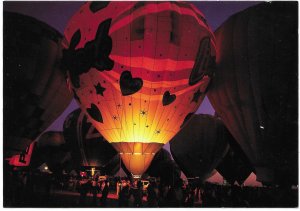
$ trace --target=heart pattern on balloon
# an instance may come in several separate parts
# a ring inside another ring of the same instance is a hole
[[[100,111],[96,105],[92,103],[91,106],[91,108],[87,108],[87,112],[95,121],[103,123],[103,120],[102,115]]]
[[[162,102],[163,106],[169,105],[169,104],[173,103],[176,99],[176,95],[174,94],[171,95],[169,91],[166,91],[163,96]]]
[[[137,92],[142,88],[143,84],[143,80],[140,78],[133,78],[130,71],[123,71],[120,77],[120,88],[123,96],[126,96],[131,95]]]

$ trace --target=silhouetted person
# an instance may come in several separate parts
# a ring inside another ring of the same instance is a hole
[[[183,195],[182,186],[182,182],[180,181],[177,182],[179,183],[175,183],[174,193],[175,192],[176,205],[174,206],[178,207],[182,207],[183,205],[183,200],[184,202]]]
[[[168,206],[167,202],[167,198],[169,190],[169,187],[166,185],[160,184],[159,189],[159,195],[158,193],[159,198],[158,203],[159,207],[166,207]]]
[[[178,204],[176,198],[176,194],[174,188],[175,187],[171,187],[168,191],[166,198],[166,206],[169,207],[178,207]]]
[[[142,206],[143,190],[142,188],[143,186],[141,181],[138,181],[134,188],[133,187],[132,192],[134,199],[134,206],[136,207],[140,207]]]
[[[97,181],[98,180],[94,179],[92,181],[91,187],[92,185],[91,189],[92,187],[92,196],[93,194],[92,206],[96,206],[97,205],[97,201],[98,187]]]
[[[86,197],[89,190],[89,181],[85,178],[80,181],[79,193],[80,191],[79,205],[81,206],[85,206],[86,204]]]
[[[156,183],[155,182],[151,182],[148,186],[147,190],[148,194],[147,200],[148,204],[147,202],[148,207],[157,207],[158,205],[158,190],[156,186]]]
[[[121,188],[119,195],[119,207],[127,207],[129,206],[129,202],[130,192],[129,185],[127,184]]]
[[[104,207],[108,206],[107,205],[107,199],[109,191],[109,185],[108,181],[105,181],[105,185],[102,191],[101,201],[101,205]]]
[[[188,193],[187,197],[185,198],[184,205],[186,207],[193,207],[194,205],[194,191],[190,190]]]

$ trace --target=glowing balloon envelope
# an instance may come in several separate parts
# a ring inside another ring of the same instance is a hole
[[[178,2],[86,2],[71,19],[65,30],[65,46],[63,64],[68,72],[69,86],[82,109],[88,116],[95,127],[120,153],[126,167],[135,175],[141,175],[148,167],[156,152],[175,135],[198,108],[203,99],[210,80],[211,70],[215,63],[216,54],[214,37],[202,13],[190,3]]]

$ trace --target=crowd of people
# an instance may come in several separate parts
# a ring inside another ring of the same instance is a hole
[[[208,183],[200,184],[187,183],[181,180],[171,184],[166,184],[157,179],[152,179],[146,186],[139,180],[115,177],[103,179],[97,176],[91,177],[84,176],[70,177],[56,177],[50,174],[37,174],[32,172],[10,171],[5,175],[4,188],[4,205],[12,207],[27,207],[34,206],[38,197],[42,197],[38,206],[52,207],[54,202],[56,207],[111,207],[114,202],[116,207],[298,207],[298,187],[294,188],[272,187],[247,187],[231,185],[224,185]],[[58,201],[53,198],[57,192],[69,194],[70,198],[69,203],[64,203],[65,199],[57,197],[62,201]]]
[[[80,193],[80,201],[79,205],[85,206],[86,205],[84,201],[87,193],[91,193],[93,196],[92,206],[99,206],[106,207],[108,194],[109,192],[113,192],[117,197],[119,207],[294,207],[298,206],[298,189],[285,188],[279,187],[252,187],[232,185],[224,185],[208,183],[200,184],[188,184],[180,179],[172,185],[163,183],[159,180],[150,180],[149,184],[145,188],[140,180],[127,179],[125,178],[121,180],[117,178],[111,182],[113,186],[110,186],[110,182],[106,181],[98,181],[95,178],[91,179],[81,178],[79,187],[77,188]],[[100,196],[96,197],[98,193]]]
[[[84,177],[79,180],[78,181],[77,190],[80,194],[80,196],[78,204],[80,206],[87,206],[86,200],[88,192],[89,193],[91,193],[93,198],[92,201],[91,206],[98,206],[106,207],[107,205],[107,200],[109,192],[110,185],[109,181],[105,180],[106,181],[100,181],[95,177],[91,179],[86,178],[88,177]],[[98,201],[98,194],[100,194],[101,192],[100,204]]]
[[[200,200],[203,207],[298,207],[298,188],[284,187],[251,187],[247,186],[227,185],[225,186],[216,184],[206,183],[199,191],[201,196]]]
[[[130,179],[127,178],[119,179],[115,182],[113,187],[110,187],[110,181],[99,181],[95,178],[89,179],[84,177],[80,179],[78,189],[80,193],[80,199],[79,206],[86,206],[86,197],[88,193],[91,193],[93,196],[92,206],[98,205],[102,207],[107,207],[107,197],[109,191],[114,193],[117,197],[119,207],[194,207],[194,190],[190,186],[186,185],[181,181],[175,186],[161,184],[159,180],[150,180],[147,186],[143,185],[142,180]],[[100,195],[98,198],[98,193]]]

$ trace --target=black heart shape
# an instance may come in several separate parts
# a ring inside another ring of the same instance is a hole
[[[164,107],[165,106],[168,105],[172,103],[176,100],[176,95],[174,94],[171,95],[169,91],[166,91],[163,96],[162,102]]]
[[[120,77],[120,88],[123,96],[126,96],[131,95],[137,92],[142,88],[143,84],[143,80],[140,78],[132,78],[131,72],[129,71],[123,71]]]
[[[101,122],[99,123],[103,123],[103,119],[100,111],[96,105],[95,104],[91,104],[91,108],[87,108],[87,111],[90,116],[96,121]]]

